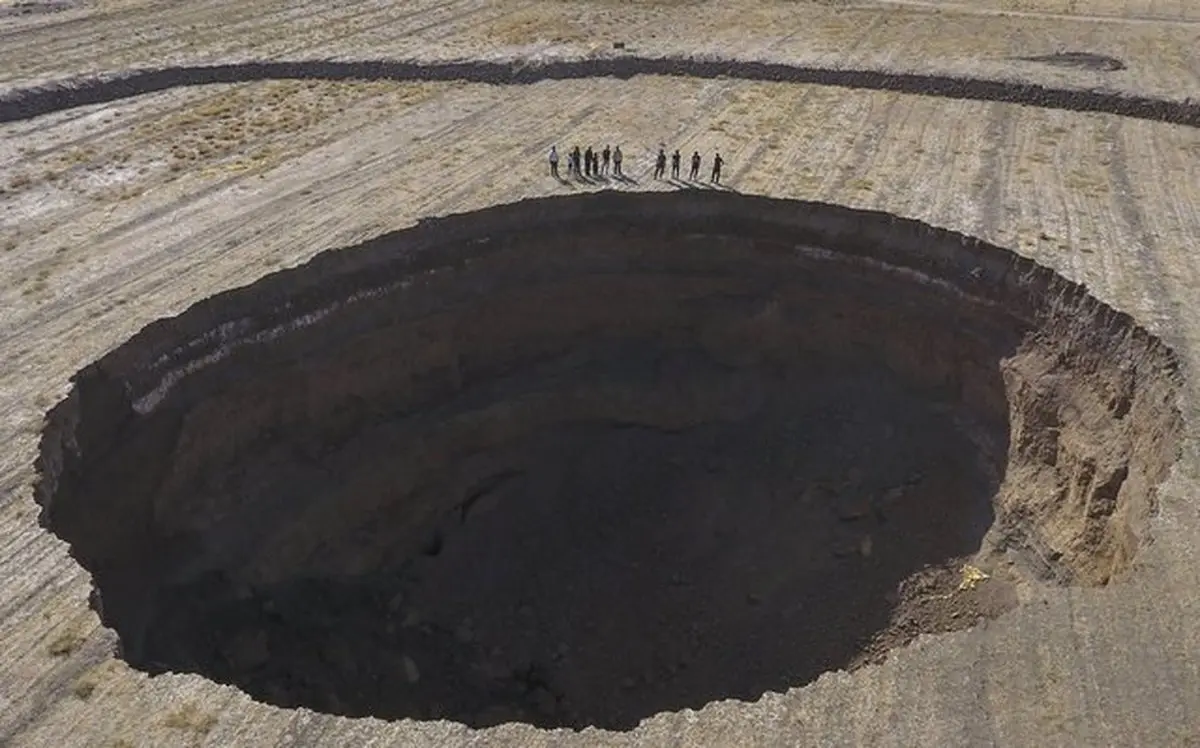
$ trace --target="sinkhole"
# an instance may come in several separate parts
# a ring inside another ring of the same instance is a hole
[[[608,193],[532,200],[431,220],[202,301],[175,318],[157,321],[75,377],[72,391],[48,414],[39,461],[42,519],[94,578],[93,606],[119,637],[122,658],[146,672],[195,672],[271,704],[353,716],[455,720],[477,728],[517,720],[545,727],[628,729],[652,714],[805,685],[826,671],[872,663],[921,634],[966,628],[1017,606],[1030,585],[1103,585],[1124,575],[1146,535],[1156,490],[1179,451],[1178,368],[1169,348],[1073,283],[1004,249],[896,216],[822,204],[699,191],[667,194]]]

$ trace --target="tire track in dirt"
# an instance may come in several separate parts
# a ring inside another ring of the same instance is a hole
[[[163,118],[169,115],[200,107],[223,96],[223,92],[177,105],[153,111],[133,118],[122,118],[114,124],[69,141],[64,142],[52,148],[26,152],[22,156],[27,159],[38,158],[57,151],[89,144],[104,136],[123,131],[138,124]],[[441,26],[452,24],[480,13],[484,8],[472,7],[447,18],[404,30],[389,38],[395,40],[414,34],[421,34]],[[361,31],[356,30],[321,39],[320,44],[326,44],[354,36]],[[460,32],[462,28],[454,27],[434,36],[431,40],[438,41],[448,38]],[[389,21],[393,22],[428,13],[427,9],[404,14]],[[95,112],[84,112],[56,124],[67,124],[95,114]],[[468,29],[496,20],[492,17],[470,24]],[[307,44],[289,48],[284,54],[289,54],[306,48]],[[533,3],[527,3],[519,9],[532,7]],[[455,3],[447,3],[442,9],[449,7]],[[364,15],[375,11],[367,11],[356,15]]]
[[[1005,153],[1012,153],[1015,121],[1014,112],[998,104],[992,104],[989,109],[985,131],[985,143],[982,150],[980,170],[976,179],[982,186],[978,191],[975,200],[981,209],[973,231],[974,235],[994,242],[996,234],[1000,227],[1003,209],[1003,194],[1005,186],[1012,184],[1010,177],[1010,160],[1003,157]]]
[[[178,210],[186,205],[233,185],[256,173],[256,169],[230,178],[190,195],[186,200],[173,202],[147,214],[140,215],[133,221],[113,227],[96,236],[96,241],[105,241],[164,215]],[[443,134],[449,130],[471,125],[489,113],[481,111],[462,120],[457,120],[446,126],[435,131],[434,135]],[[110,279],[106,276],[89,285],[98,289],[97,293],[87,297],[83,303],[88,303],[105,294],[109,286],[106,281]],[[455,190],[445,199],[434,201],[433,205],[440,206],[450,204],[476,187],[472,186],[464,190]],[[595,109],[589,108],[582,114],[572,119],[569,127],[574,128],[587,119]],[[713,96],[724,96],[723,88],[711,91],[705,105],[697,108],[701,110],[707,109],[711,106]],[[526,157],[535,156],[545,148],[542,144],[536,144],[522,152]],[[201,99],[197,102],[190,102],[173,108],[168,111],[180,111],[203,104],[207,99]],[[156,266],[150,270],[139,274],[139,279],[152,274],[175,263],[170,261],[165,266]],[[183,248],[180,243],[170,247],[163,253],[165,257],[176,257],[175,250]],[[380,156],[363,163],[360,167],[372,165],[385,159],[395,160],[393,157]],[[66,309],[56,307],[54,314],[49,316],[56,316],[68,312],[81,305],[77,303]],[[322,141],[317,147],[330,144],[343,136],[339,135]],[[282,203],[294,198],[293,194],[282,196],[271,204]],[[793,34],[768,46],[770,49],[790,39]],[[266,216],[272,214],[272,209],[268,206],[259,212]],[[247,217],[243,215],[231,225],[240,225]],[[688,127],[694,126],[694,120],[701,116],[699,112],[688,123]],[[356,183],[333,193],[348,191],[356,186]],[[129,120],[124,120],[124,124],[108,129],[118,129],[129,125]],[[157,112],[145,114],[146,118],[158,116]],[[875,26],[873,24],[863,31],[864,36]],[[457,19],[471,14],[470,13],[456,14]],[[650,167],[646,167],[644,176],[648,176]],[[72,301],[79,302],[78,293]],[[144,270],[145,266],[139,265],[139,270]],[[20,338],[19,333],[14,339]]]
[[[880,147],[882,139],[894,121],[893,114],[899,103],[899,97],[890,97],[883,105],[882,114],[871,111],[871,116],[865,119],[860,130],[855,136],[852,143],[838,160],[839,167],[823,191],[827,200],[833,201],[844,192],[851,181],[862,177],[864,164],[874,157]],[[874,110],[874,101],[870,107]]]
[[[449,63],[428,63],[393,61],[349,61],[265,62],[146,70],[7,92],[0,97],[0,122],[23,121],[47,113],[182,86],[278,79],[339,80],[465,81],[501,85],[526,85],[545,80],[568,80],[601,77],[625,79],[638,75],[733,79],[816,84],[859,89],[892,91],[947,98],[994,101],[1076,111],[1099,111],[1116,115],[1200,127],[1200,104],[1168,101],[1149,97],[972,78],[921,74],[901,74],[872,70],[845,70],[748,61],[665,58],[622,57],[597,60],[563,61],[532,65],[515,62],[472,61]],[[1149,288],[1169,304],[1160,280],[1148,278]],[[1153,263],[1152,253],[1142,248],[1145,262]],[[1139,223],[1130,223],[1137,233],[1144,235]]]
[[[337,8],[332,16],[328,7],[315,2],[297,7],[287,6],[267,13],[234,18],[221,27],[220,38],[237,39],[261,29],[273,29],[281,22],[290,24],[289,33],[303,35],[303,41],[272,52],[273,56],[285,57],[354,37],[363,32],[364,28],[415,21],[418,25],[396,29],[395,39],[423,33],[435,28],[456,23],[464,18],[489,10],[489,6],[479,6],[471,0],[453,0],[397,14],[394,7],[386,5],[381,6],[371,0],[350,0]],[[150,40],[142,39],[131,44],[108,48],[104,54],[111,57],[146,49],[147,45],[168,46],[182,37],[195,42],[184,20],[209,18],[214,11],[211,7],[186,12],[178,11],[170,19],[170,25],[175,31]],[[63,51],[83,44],[93,44],[91,38],[73,37],[62,41]],[[44,57],[48,51],[44,42],[31,42]],[[437,36],[435,40],[444,39],[460,30],[453,26],[448,32]],[[106,28],[92,29],[92,34],[109,33]],[[157,56],[169,55],[168,51],[159,49]],[[315,28],[303,24],[313,19]],[[235,54],[236,50],[225,49],[224,54]],[[500,16],[513,11],[508,7]]]
[[[31,331],[39,330],[52,319],[60,318],[109,294],[114,285],[114,278],[121,278],[121,286],[132,289],[140,282],[163,275],[173,267],[181,267],[184,273],[192,260],[183,249],[205,239],[192,235],[161,248],[153,257],[137,263],[135,267],[123,267],[98,277],[79,289],[61,304],[44,305],[0,340],[6,344],[20,341]],[[174,213],[187,206],[219,192],[246,178],[247,172],[214,183],[197,192],[189,193],[185,199],[170,203],[126,223],[114,226],[97,236],[97,241],[109,240],[158,218]],[[369,167],[393,169],[411,158],[406,153],[377,156],[339,174],[328,176],[325,181],[327,199],[358,188],[362,179],[362,170]],[[295,199],[295,193],[280,194],[249,211],[237,214],[210,229],[211,238],[218,239],[232,228],[263,221],[281,215],[280,207]],[[463,117],[448,121],[427,135],[434,138],[498,115],[495,108],[481,108]],[[469,186],[450,195],[427,195],[425,214],[453,203],[461,194],[478,189],[475,180],[466,180]],[[223,249],[207,257],[205,263],[214,264],[226,256],[242,252],[237,245]],[[315,148],[330,144],[345,137],[344,132],[320,142]]]
[[[953,14],[1013,18],[1022,18],[1069,21],[1082,21],[1126,25],[1153,25],[1186,27],[1200,25],[1200,20],[1180,17],[1083,13],[1069,13],[1046,11],[972,7],[962,3],[931,2],[919,0],[873,0],[878,6],[891,7],[941,14]]]
[[[139,15],[145,13],[145,7],[131,7],[118,10],[104,11],[87,10],[85,15],[78,15],[66,18],[43,18],[36,26],[22,25],[0,31],[0,40],[24,35],[32,32],[47,32],[53,30],[63,30],[69,27],[85,24],[92,24],[101,19],[105,21],[114,21]],[[9,47],[9,49],[22,49],[26,44],[19,47]]]
[[[152,30],[161,29],[162,33],[149,37],[144,35],[134,42],[105,49],[105,54],[114,56],[145,48],[150,45],[162,45],[192,34],[189,21],[210,19],[219,11],[224,22],[223,31],[231,39],[244,30],[244,26],[270,28],[278,23],[280,15],[295,14],[291,20],[300,21],[312,15],[344,13],[344,16],[333,15],[325,20],[331,25],[358,14],[350,10],[373,0],[348,0],[333,8],[316,3],[299,6],[282,6],[269,11],[248,4],[224,3],[215,8],[211,5],[178,7],[167,10],[167,15],[162,15],[161,9],[154,13],[158,24]],[[77,45],[90,43],[98,35],[111,33],[116,26],[114,20],[147,14],[147,8],[133,8],[112,15],[92,16],[80,20],[90,22],[84,33],[47,42],[44,38],[35,38],[6,45],[6,53],[19,54],[29,49],[35,49],[45,57],[59,51],[64,52]],[[301,12],[310,7],[315,9],[309,13]]]
[[[770,148],[770,143],[764,140],[754,145],[748,153],[743,155],[739,158],[740,164],[731,171],[729,178],[735,181],[746,173],[749,169],[762,163],[765,155]],[[864,25],[856,37],[852,41],[845,43],[845,49],[860,49],[868,38],[876,31],[881,24],[881,19],[877,18]],[[784,118],[785,122],[790,121],[804,111],[808,104],[811,97],[812,89],[800,91]],[[794,32],[780,40],[780,44],[791,40],[798,32]]]
[[[28,158],[38,157],[54,150],[88,143],[101,136],[126,129],[141,122],[161,118],[170,114],[201,106],[220,97],[223,93],[209,96],[164,110],[160,109],[135,119],[124,119],[111,126],[62,144],[54,149],[25,153]],[[453,15],[449,18],[400,31],[399,37],[425,32],[442,25],[453,23],[479,12],[478,7]],[[320,40],[322,45],[353,36],[360,32],[356,30],[340,34]],[[394,22],[429,13],[425,9],[404,14],[389,21]],[[306,43],[285,49],[284,54],[291,54],[302,50],[310,45]],[[433,40],[440,40],[459,32],[456,27],[443,34],[437,35]],[[85,112],[72,119],[64,120],[63,124],[92,115],[94,112]],[[348,16],[353,18],[378,11],[378,8]],[[445,7],[449,7],[455,3],[448,3]]]
[[[118,131],[200,107],[219,99],[225,92],[190,101],[152,109],[137,116],[119,118],[118,123],[75,139],[61,143],[52,148],[24,152],[23,158],[30,160],[70,149],[92,144]],[[179,209],[216,191],[227,188],[258,174],[262,169],[247,170],[190,194],[186,200],[172,202],[138,215],[131,221],[97,232],[93,237],[93,241],[103,241],[125,231]],[[92,213],[94,207],[84,203],[72,210],[59,212],[56,222],[70,222]],[[382,94],[365,95],[356,105],[361,105],[377,98]],[[314,147],[326,146],[337,137],[318,140]],[[147,189],[159,188],[164,183],[158,183]]]
[[[1138,195],[1129,176],[1126,154],[1122,141],[1121,122],[1112,121],[1107,124],[1107,139],[1111,144],[1109,151],[1110,161],[1108,172],[1114,188],[1110,194],[1116,213],[1128,228],[1133,240],[1129,246],[1136,259],[1131,265],[1146,292],[1150,307],[1156,318],[1155,333],[1178,351],[1189,351],[1189,347],[1183,335],[1172,333],[1170,325],[1160,324],[1174,317],[1175,299],[1164,279],[1164,269],[1159,259],[1162,253],[1153,233],[1146,226],[1139,206]]]
[[[503,85],[526,85],[545,80],[566,80],[599,77],[628,78],[638,75],[734,79],[815,84],[963,99],[996,101],[1078,111],[1100,111],[1125,116],[1200,127],[1200,105],[1136,96],[1001,81],[920,74],[898,74],[872,70],[843,70],[758,62],[656,58],[623,57],[598,60],[563,61],[537,65],[508,62],[471,61],[452,63],[427,63],[391,61],[352,61],[266,62],[147,70],[20,90],[0,95],[0,121],[18,121],[79,106],[116,100],[173,87],[273,79],[463,81]],[[1161,281],[1151,287],[1157,292]]]
[[[98,277],[62,302],[40,307],[34,315],[14,327],[6,342],[18,344],[23,340],[35,340],[55,320],[62,320],[111,293],[114,278],[121,278],[119,285],[135,295],[152,291],[158,279],[175,272],[186,274],[192,271],[194,259],[179,250],[199,242],[222,245],[221,249],[206,258],[205,263],[222,269],[213,281],[225,284],[244,276],[244,266],[225,260],[242,252],[241,244],[229,244],[220,240],[248,222],[269,227],[272,220],[281,220],[279,206],[295,199],[293,192],[269,200],[210,229],[204,236],[193,235],[160,249],[152,256]],[[408,159],[403,153],[362,162],[326,180],[330,196],[361,191],[362,169],[367,166],[389,169]],[[435,137],[465,126],[470,126],[495,115],[496,108],[483,107],[462,117],[446,122],[427,135]],[[428,195],[422,203],[421,214],[443,209],[448,202],[460,198],[461,190],[452,194]],[[106,325],[103,319],[82,320],[72,316],[74,334],[88,335],[87,330]],[[177,211],[201,199],[203,195],[191,194],[184,200],[172,204]],[[204,193],[216,191],[246,177],[243,173]],[[12,491],[24,480],[15,473],[9,473]],[[145,222],[145,216],[124,229],[131,230]],[[342,134],[324,141],[325,145],[342,138]],[[3,412],[11,413],[12,406]]]
[[[187,199],[166,204],[129,222],[112,227],[97,235],[95,241],[109,240],[229,187],[255,174],[254,170],[225,179],[189,195]],[[92,293],[73,295],[68,306],[52,305],[38,309],[40,313],[20,327],[28,327],[30,322],[43,322],[68,313],[109,293],[112,275],[104,275],[86,286]],[[139,264],[136,278],[129,278],[127,268],[115,273],[126,279],[124,285],[129,286],[150,276],[157,276],[171,267],[185,261],[178,258],[187,256],[180,251],[187,245],[196,241],[196,236],[164,248],[158,255],[166,262]],[[243,214],[227,223],[231,226],[243,225],[247,220],[274,215],[277,204],[285,204],[296,196],[289,194],[281,196],[247,215]],[[428,197],[429,207],[437,211],[455,203],[464,195],[476,189],[472,180],[467,180],[468,187],[452,190],[446,194]],[[715,98],[728,96],[723,87],[709,91],[704,101],[677,135],[694,127],[702,112],[710,110]],[[495,116],[495,111],[481,111],[456,121],[434,131],[435,136],[473,124],[485,116]],[[396,154],[375,157],[359,165],[358,169],[382,164],[395,166]],[[571,120],[569,127],[574,128],[591,116],[595,108],[588,108]],[[528,147],[523,153],[526,157],[538,155],[545,148],[541,143]],[[633,160],[644,165],[643,173],[633,175],[640,179],[649,178],[650,167],[646,158]],[[326,193],[332,195],[356,188],[359,180],[355,177],[349,186]],[[799,95],[795,108],[802,107],[812,88]],[[329,144],[343,137],[339,135],[322,141],[317,147]],[[863,29],[860,39],[868,35],[874,27],[873,23]],[[226,226],[222,225],[214,232],[218,238],[225,233]],[[9,342],[25,337],[18,332],[5,340]],[[231,248],[219,253],[218,258],[238,249]],[[198,104],[193,102],[177,108],[181,110]],[[229,278],[222,276],[222,283]]]
[[[754,61],[660,57],[623,56],[538,63],[521,60],[497,61],[426,62],[393,60],[335,61],[331,60],[271,61],[143,69],[10,90],[0,95],[0,122],[14,122],[76,107],[109,102],[175,87],[281,79],[341,81],[367,80],[476,82],[494,85],[526,85],[547,80],[573,80],[606,77],[625,79],[641,75],[779,82],[886,91],[943,98],[1001,102],[1069,111],[1094,112],[1200,128],[1200,102],[1170,100],[1133,94],[1051,86],[1007,80],[936,74],[899,73],[880,69],[845,69]]]

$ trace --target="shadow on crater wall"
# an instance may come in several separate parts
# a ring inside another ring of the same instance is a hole
[[[233,684],[268,702],[342,714],[452,719],[478,726],[518,719],[546,726],[629,728],[651,713],[800,686],[826,671],[876,660],[917,635],[967,627],[1012,605],[1011,585],[1021,574],[1064,583],[1103,584],[1125,572],[1143,536],[1155,489],[1178,450],[1175,359],[1159,342],[1061,277],[997,247],[884,214],[730,194],[687,192],[671,194],[610,193],[529,201],[427,222],[203,301],[177,318],[158,322],[77,376],[74,390],[49,416],[40,459],[42,519],[95,577],[100,615],[119,633],[126,660],[151,672],[185,669]],[[978,590],[958,591],[958,569],[968,560],[986,566],[1003,554],[1017,565]]]

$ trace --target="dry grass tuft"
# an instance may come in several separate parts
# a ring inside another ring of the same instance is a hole
[[[167,714],[164,718],[162,724],[167,727],[187,731],[201,736],[211,731],[218,721],[215,715],[203,711],[193,703],[189,703]]]
[[[72,686],[72,693],[78,698],[82,700],[86,700],[90,698],[99,684],[99,676],[89,672],[77,679]]]
[[[61,632],[52,639],[47,646],[47,653],[52,656],[57,657],[63,657],[68,656],[78,650],[87,639],[74,627],[65,631]]]
[[[82,700],[86,700],[92,697],[98,687],[102,684],[117,665],[116,661],[110,659],[99,663],[82,674],[72,684],[71,691],[76,697]]]

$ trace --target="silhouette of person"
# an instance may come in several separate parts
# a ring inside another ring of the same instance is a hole
[[[714,156],[712,171],[711,176],[711,181],[715,183],[720,183],[721,171],[724,161],[718,151]]]
[[[559,157],[556,146],[552,145],[549,154],[550,174],[555,178],[559,178]]]
[[[606,176],[609,172],[609,167],[611,155],[610,147],[606,144],[606,145],[601,153],[602,163],[602,174]]]
[[[661,146],[656,159],[656,163],[654,173],[654,179],[660,179],[664,175],[666,164],[666,156],[665,151]]]
[[[612,153],[614,175],[620,177],[624,176],[622,168],[623,156],[620,146],[618,144]]]
[[[573,170],[576,177],[581,176],[581,152],[579,146],[575,145],[572,151]]]
[[[698,151],[695,150],[691,158],[691,166],[689,174],[689,180],[694,181],[698,180],[698,177],[702,159]]]
[[[680,175],[681,156],[680,151],[676,148],[671,157],[671,171],[673,179],[678,179]]]
[[[585,163],[585,174],[588,176],[592,176],[594,172],[594,152],[591,146],[588,146],[584,153]]]

